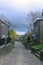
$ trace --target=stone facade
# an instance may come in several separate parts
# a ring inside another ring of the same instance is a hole
[[[8,24],[7,24],[1,20],[0,21],[0,38],[2,38],[8,36]]]
[[[43,19],[37,19],[34,24],[34,33],[37,34],[37,44],[43,43]]]

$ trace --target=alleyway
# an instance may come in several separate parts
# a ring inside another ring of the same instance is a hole
[[[21,42],[15,42],[15,46],[12,52],[5,57],[1,59],[0,60],[0,65],[43,65],[43,62],[39,60],[36,56],[32,54],[30,50],[29,51],[25,49]]]

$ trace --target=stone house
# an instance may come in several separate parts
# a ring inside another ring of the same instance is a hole
[[[42,44],[43,42],[43,18],[39,18],[41,19],[37,18],[39,19],[35,20],[34,25],[34,32],[37,36],[37,44]]]
[[[0,39],[3,38],[7,37],[8,35],[8,29],[9,31],[8,23],[5,22],[0,19]]]

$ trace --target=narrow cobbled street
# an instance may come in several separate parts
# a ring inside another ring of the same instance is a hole
[[[14,48],[11,53],[4,57],[5,58],[0,59],[0,65],[43,65],[43,62],[39,60],[36,56],[32,54],[30,50],[26,50],[24,46],[23,46],[21,42],[15,42],[15,44]]]

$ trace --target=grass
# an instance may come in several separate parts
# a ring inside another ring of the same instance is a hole
[[[39,44],[41,45],[33,46],[32,47],[32,48],[37,49],[43,49],[43,44]]]

